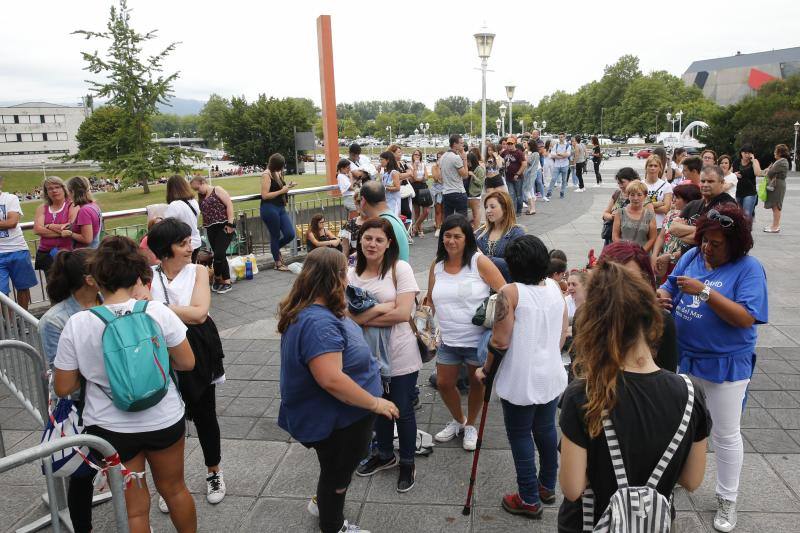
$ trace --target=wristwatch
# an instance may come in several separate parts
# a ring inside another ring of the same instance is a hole
[[[706,285],[702,291],[698,294],[698,297],[701,302],[706,302],[709,300],[711,292],[711,288],[710,287]]]

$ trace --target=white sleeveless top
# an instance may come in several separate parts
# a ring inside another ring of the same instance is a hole
[[[478,270],[478,259],[481,252],[476,252],[473,256],[469,265],[464,267],[455,275],[447,273],[444,269],[444,262],[438,262],[434,268],[435,281],[432,295],[443,343],[452,347],[465,347],[472,348],[477,347],[481,336],[486,329],[481,326],[474,326],[471,321],[477,309],[490,293],[490,288],[482,279]]]
[[[181,306],[186,306],[190,305],[196,278],[197,264],[187,264],[171,282],[167,277],[158,270],[158,265],[153,266],[153,279],[151,285],[151,294],[153,299],[162,302],[166,304],[167,300],[164,293],[164,286],[166,287],[169,297],[169,303]]]
[[[548,403],[557,397],[565,390],[567,383],[567,375],[563,365],[560,350],[560,343],[565,305],[565,301],[557,284],[551,279],[547,278],[544,285],[527,285],[515,282],[520,298],[514,312],[514,324],[510,346],[498,370],[495,385],[498,396],[515,405],[521,406]]]

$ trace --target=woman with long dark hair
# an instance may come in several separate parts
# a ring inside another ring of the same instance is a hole
[[[341,239],[336,237],[329,229],[324,214],[318,213],[313,215],[309,223],[308,229],[306,232],[306,247],[309,252],[315,248],[320,247],[331,247],[342,250],[342,243]]]
[[[330,248],[318,248],[309,253],[289,293],[279,304],[277,329],[282,336],[281,348],[280,405],[278,424],[300,443],[316,451],[320,466],[316,497],[308,506],[319,514],[320,530],[326,533],[361,530],[349,523],[343,517],[346,494],[354,470],[367,454],[376,414],[391,419],[399,417],[397,406],[383,398],[379,367],[357,324],[348,317],[345,290],[347,283],[347,261],[344,255]]]
[[[465,188],[468,198],[468,204],[472,217],[471,223],[474,231],[480,226],[481,220],[481,194],[483,190],[486,173],[484,168],[481,164],[479,156],[470,150],[467,155],[468,177],[465,181]]]
[[[473,324],[472,319],[477,309],[490,294],[491,290],[498,291],[505,283],[502,274],[489,258],[478,252],[478,246],[470,224],[463,215],[453,214],[446,219],[441,230],[436,257],[430,268],[426,300],[434,310],[439,321],[442,342],[437,352],[437,390],[453,418],[444,429],[435,435],[437,441],[446,442],[463,433],[463,448],[471,452],[475,449],[477,441],[477,431],[475,423],[483,401],[484,386],[475,376],[475,370],[484,364],[485,360],[478,348],[486,332],[485,328]],[[456,383],[462,363],[467,365],[470,384],[467,415],[464,416]]]
[[[415,236],[424,237],[422,226],[425,221],[428,217],[430,209],[430,205],[422,205],[420,202],[420,191],[428,190],[428,174],[426,164],[422,157],[421,151],[417,149],[412,154],[412,185],[415,191],[415,195],[412,201],[413,207],[413,218],[414,224],[411,230],[411,237]],[[426,193],[431,195],[431,190]]]
[[[221,466],[221,437],[216,411],[216,383],[224,382],[223,351],[217,327],[209,315],[210,293],[207,267],[191,263],[191,231],[187,224],[173,218],[167,218],[153,226],[148,235],[148,247],[160,261],[159,265],[153,266],[152,298],[163,303],[176,314],[187,327],[187,338],[195,355],[195,366],[192,372],[178,372],[178,384],[186,409],[186,419],[194,422],[206,466],[207,501],[212,504],[220,503],[227,493]],[[170,512],[163,498],[158,502],[161,512]]]
[[[227,293],[232,289],[229,266],[227,260],[226,253],[235,232],[234,206],[231,197],[222,187],[212,186],[207,178],[203,176],[194,176],[190,182],[190,186],[198,194],[200,211],[203,216],[203,225],[206,230],[206,234],[214,255],[213,263],[214,279],[212,286],[212,291],[220,293]]]
[[[573,340],[575,380],[568,385],[562,399],[559,423],[562,431],[560,483],[564,498],[558,516],[558,532],[579,532],[583,530],[583,516],[580,503],[587,487],[594,491],[592,525],[596,524],[608,506],[611,497],[618,488],[608,444],[603,427],[605,417],[612,422],[629,486],[644,487],[682,422],[691,390],[683,377],[659,368],[653,360],[652,344],[660,338],[663,320],[652,286],[639,276],[632,276],[629,270],[614,262],[604,262],[593,268],[586,290],[587,298],[576,317],[579,332]],[[693,379],[693,405],[685,432],[656,486],[658,492],[669,500],[676,483],[693,492],[704,477],[707,441],[711,423],[701,385]]]
[[[758,199],[756,185],[756,177],[762,175],[762,170],[759,162],[756,158],[752,146],[748,144],[744,144],[740,149],[740,156],[739,160],[734,162],[734,169],[738,179],[736,191],[736,200],[744,212],[752,219],[755,214],[755,208]]]
[[[386,202],[388,207],[395,215],[400,216],[401,212],[401,197],[400,193],[401,181],[401,176],[400,168],[393,152],[387,150],[379,155],[381,180],[386,192]]]
[[[270,156],[267,169],[263,174],[261,186],[261,193],[260,216],[266,226],[270,236],[270,249],[274,262],[274,270],[289,271],[282,259],[281,248],[295,240],[295,229],[285,207],[288,201],[288,191],[297,185],[294,181],[284,182],[284,175],[285,159],[281,154],[277,153]]]
[[[591,136],[592,150],[592,157],[593,167],[597,185],[602,184],[602,178],[600,172],[600,166],[603,158],[602,153],[600,147],[599,140],[597,136]]]
[[[399,445],[399,474],[397,482],[397,491],[402,493],[410,490],[415,484],[415,459],[417,427],[413,404],[418,374],[422,364],[416,338],[409,324],[415,298],[419,291],[411,265],[399,259],[399,251],[391,224],[383,218],[375,218],[366,221],[361,228],[355,267],[350,269],[348,275],[348,284],[364,289],[373,295],[386,309],[376,306],[352,317],[365,331],[365,339],[369,330],[375,334],[377,328],[387,328],[389,334],[385,360],[376,355],[381,364],[381,373],[384,379],[384,398],[393,402],[399,410],[399,416],[395,422],[381,418],[376,421],[377,450],[369,460],[360,466],[356,473],[363,477],[398,465],[393,446],[393,429],[396,423]],[[375,335],[370,334],[370,339],[375,339]]]

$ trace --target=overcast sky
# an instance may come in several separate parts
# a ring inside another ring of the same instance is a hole
[[[168,71],[181,71],[175,86],[175,96],[204,100],[213,92],[226,96],[236,95],[301,96],[320,102],[316,17],[324,13],[332,16],[337,101],[412,99],[431,105],[438,98],[455,94],[480,99],[480,73],[474,37],[484,21],[497,36],[489,65],[487,96],[494,99],[504,98],[504,84],[516,84],[516,98],[534,102],[556,90],[574,91],[584,83],[602,76],[604,66],[615,62],[623,54],[638,55],[643,72],[663,69],[680,76],[693,60],[799,46],[800,0],[723,1],[672,0],[667,2],[540,2],[364,1],[208,1],[130,0],[133,26],[140,31],[159,29],[159,43],[182,42],[167,64]],[[0,101],[45,101],[76,102],[87,90],[80,52],[100,45],[69,33],[78,29],[103,30],[111,0],[82,0],[78,2],[30,1],[3,2],[2,49],[0,53]]]

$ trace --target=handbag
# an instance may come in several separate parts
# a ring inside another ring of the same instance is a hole
[[[493,327],[497,297],[497,293],[493,293],[485,299],[477,309],[472,319],[473,325],[480,326],[490,329]]]
[[[57,441],[62,438],[82,434],[84,429],[81,410],[77,409],[79,405],[83,405],[85,395],[86,381],[81,377],[81,386],[80,399],[76,402],[69,398],[58,399],[54,406],[53,396],[48,397],[48,415],[41,439],[42,444]],[[92,470],[97,468],[89,459],[90,451],[87,446],[69,448],[57,451],[50,456],[53,475],[57,477],[69,477],[74,475],[80,477],[88,476]],[[48,389],[52,391],[52,377],[51,375]]]
[[[757,193],[758,199],[762,201],[762,202],[766,202],[767,198],[767,190],[768,178],[765,176],[758,184],[757,189]]]
[[[423,363],[427,363],[435,357],[437,346],[439,343],[439,332],[435,326],[432,310],[429,306],[423,305],[418,305],[413,318],[409,323],[416,337],[421,357]]]
[[[433,198],[429,188],[425,187],[417,190],[416,194],[415,203],[421,207],[429,207],[433,205]]]
[[[601,238],[605,241],[611,241],[612,237],[613,225],[613,219],[604,221],[601,232]]]
[[[400,195],[401,199],[414,198],[415,194],[414,188],[407,182],[406,182],[400,186]]]

